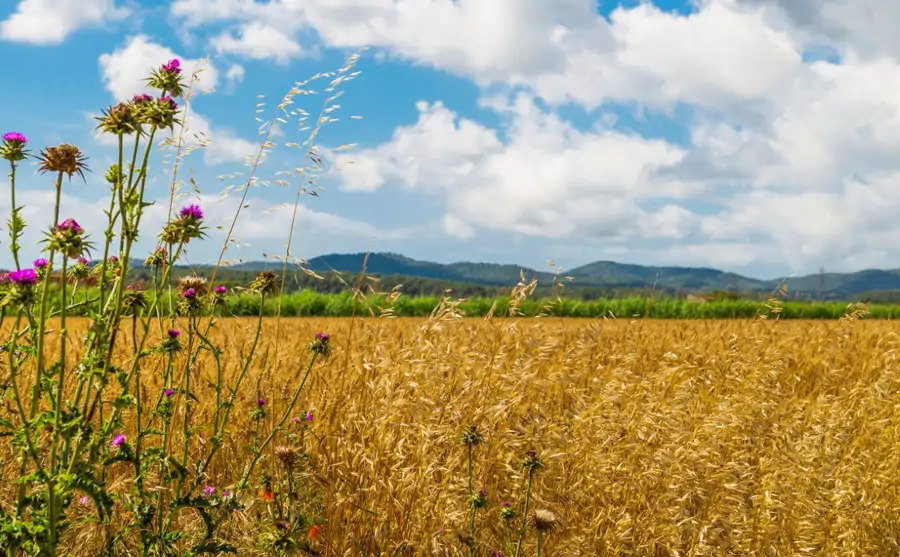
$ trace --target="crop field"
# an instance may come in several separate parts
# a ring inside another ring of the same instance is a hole
[[[542,555],[896,555],[900,538],[900,368],[897,360],[898,338],[890,322],[847,319],[831,321],[710,321],[518,319],[463,319],[447,308],[428,319],[265,319],[248,379],[254,386],[235,400],[229,429],[202,480],[214,500],[234,488],[249,461],[257,456],[262,462],[220,535],[235,544],[240,555],[271,555],[290,513],[302,513],[311,525],[291,540],[296,555],[536,555],[536,532],[541,531]],[[165,440],[144,422],[143,449],[165,443],[201,457],[214,441],[208,429],[189,430],[187,445],[181,425],[187,407],[194,423],[214,423],[217,379],[232,383],[255,335],[256,319],[218,319],[211,333],[221,352],[202,352],[189,367],[194,398],[176,395],[170,408],[171,436]],[[90,497],[74,500],[60,544],[75,555],[94,555],[123,521],[135,476],[130,462],[109,465],[104,480],[119,502],[108,526],[92,518]],[[318,330],[330,333],[332,353],[314,368],[284,432],[258,456],[251,448],[269,431],[267,422],[280,420],[310,361],[305,345]],[[152,402],[161,399],[168,358],[154,354],[141,360],[140,398]],[[202,535],[202,516],[192,507],[174,517],[186,545]],[[140,531],[117,532],[118,554],[135,554]],[[69,342],[78,354],[88,322],[69,319]],[[121,433],[134,445],[138,425],[126,408]],[[17,476],[17,454],[2,454],[3,478]],[[528,530],[520,553],[510,541],[519,538],[526,497]],[[128,364],[130,339],[125,333],[116,366]],[[57,323],[49,322],[48,352],[58,345]],[[477,428],[479,442],[466,444],[460,437],[469,426]],[[4,506],[13,504],[16,485],[5,483]],[[3,418],[14,423],[18,418],[7,400]],[[174,367],[185,365],[189,349],[175,356]],[[30,372],[23,368],[17,380],[25,388]],[[113,400],[104,400],[100,412],[112,412]],[[470,483],[480,503],[470,505]]]

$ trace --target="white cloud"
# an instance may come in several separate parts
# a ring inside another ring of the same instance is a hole
[[[637,206],[637,200],[654,192],[654,170],[679,161],[682,151],[663,142],[618,133],[602,128],[582,133],[555,116],[540,111],[527,96],[520,96],[507,109],[512,115],[504,144],[494,132],[475,122],[461,118],[441,104],[418,103],[419,119],[414,125],[398,128],[389,143],[340,158],[340,162],[356,161],[342,166],[340,175],[346,189],[370,191],[391,183],[428,190],[445,200],[448,213],[442,224],[447,232],[462,237],[471,237],[473,228],[499,229],[540,236],[610,236],[629,231],[654,237],[658,232],[654,227],[637,225],[641,219],[660,219],[663,236],[679,235],[676,228],[686,226],[690,218],[672,207],[657,215],[648,214]]]
[[[72,33],[82,28],[98,26],[105,22],[120,20],[128,16],[130,12],[127,8],[117,5],[115,0],[21,0],[13,13],[5,20],[0,23],[0,36],[8,41],[48,45],[60,44]]]
[[[100,55],[99,61],[106,89],[118,100],[123,100],[147,90],[144,81],[152,69],[173,58],[179,58],[187,81],[197,71],[198,82],[192,86],[201,90],[214,88],[218,81],[218,71],[214,65],[203,60],[182,58],[169,48],[153,42],[147,36],[139,35],[129,38],[123,47],[111,53]],[[232,129],[211,126],[207,118],[198,113],[191,107],[185,123],[187,129],[184,137],[188,145],[196,145],[205,138],[210,141],[204,151],[204,160],[209,164],[243,161],[246,157],[259,149],[257,144],[238,137]],[[242,75],[243,69],[230,68],[228,75],[232,77]],[[109,137],[101,136],[101,140],[111,145]],[[194,97],[191,103],[196,103],[199,97]]]
[[[226,72],[225,77],[227,83],[232,87],[242,83],[245,77],[245,71],[244,67],[238,64],[232,64]]]
[[[211,40],[211,44],[220,54],[225,53],[234,54],[252,59],[266,59],[270,58],[281,64],[287,64],[291,58],[300,56],[303,52],[299,44],[278,30],[268,25],[258,22],[252,22],[242,26],[237,37],[226,31]]]
[[[169,48],[154,42],[144,35],[137,35],[128,38],[124,46],[111,53],[100,55],[99,62],[105,87],[113,94],[117,101],[126,100],[134,95],[146,92],[146,79],[151,71],[173,58],[179,58],[182,64],[182,70],[188,82],[192,74],[202,68],[198,75],[198,83],[194,86],[203,89],[213,88],[218,83],[218,69],[210,62],[197,59],[190,59],[179,56]]]

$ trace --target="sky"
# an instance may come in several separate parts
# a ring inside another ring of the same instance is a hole
[[[69,141],[90,156],[87,179],[64,184],[62,214],[79,219],[99,244],[109,192],[102,174],[116,158],[115,140],[96,134],[94,116],[108,106],[142,92],[149,70],[177,56],[190,73],[201,67],[187,122],[192,149],[179,168],[179,204],[200,203],[207,214],[209,238],[189,244],[188,263],[216,262],[236,210],[242,210],[224,258],[249,261],[286,253],[298,185],[313,177],[317,195],[300,195],[290,255],[305,259],[332,252],[389,251],[436,262],[473,261],[514,263],[544,270],[551,259],[564,269],[599,260],[655,265],[709,266],[761,278],[816,272],[900,267],[900,33],[900,0],[422,0],[8,0],[0,4],[0,58],[7,61],[0,96],[0,128],[25,133],[34,149]],[[302,85],[291,106],[311,115],[302,123],[295,112],[283,124],[241,205],[241,187],[248,183],[247,157],[260,151],[259,128],[294,85],[318,74],[337,71],[358,54],[348,79],[326,92],[333,75]],[[36,256],[54,204],[52,180],[25,165],[17,178],[17,202],[24,204],[26,254]],[[147,198],[154,201],[143,223],[138,254],[151,250],[168,212],[172,151],[154,152]],[[324,170],[304,178],[293,170],[307,166],[303,145],[324,105],[332,107],[313,141],[324,162]],[[3,231],[0,266],[9,263]],[[0,194],[0,210],[8,214],[10,201]]]

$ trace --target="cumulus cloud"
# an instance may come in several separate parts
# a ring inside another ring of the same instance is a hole
[[[468,238],[475,228],[510,230],[528,235],[569,237],[576,236],[610,236],[627,232],[651,236],[664,229],[664,236],[678,235],[676,228],[686,226],[691,218],[672,207],[659,214],[649,214],[637,205],[639,197],[658,192],[653,184],[656,169],[678,162],[684,153],[665,142],[618,133],[602,127],[582,133],[554,115],[541,111],[530,98],[521,94],[508,108],[512,118],[506,131],[508,139],[502,143],[495,132],[474,121],[460,117],[440,103],[418,103],[419,119],[414,125],[398,128],[388,143],[339,158],[340,176],[346,190],[372,190],[391,184],[427,190],[444,200],[448,212],[442,224],[450,234]],[[658,219],[666,224],[660,228],[637,224],[646,219]]]
[[[213,88],[218,84],[219,73],[215,65],[205,60],[183,58],[169,48],[154,42],[144,35],[137,35],[128,39],[123,47],[98,58],[105,87],[113,96],[115,100],[124,100],[147,90],[145,79],[152,69],[173,58],[179,58],[182,62],[183,71],[187,78],[196,73],[198,80],[194,87],[204,90]],[[209,164],[243,161],[246,157],[259,149],[257,144],[241,138],[231,129],[211,126],[208,119],[192,109],[185,120],[186,132],[184,136],[189,146],[209,141],[204,151],[204,160]],[[230,69],[228,74],[232,79],[243,74],[243,70]]]
[[[69,0],[21,0],[11,15],[0,23],[0,36],[9,41],[45,45],[54,45],[62,43],[69,35],[82,28],[97,26],[109,21],[121,20],[129,15],[130,10],[117,4],[114,0],[81,0],[76,2]]]
[[[272,59],[281,64],[287,64],[291,58],[300,56],[302,52],[300,45],[292,39],[277,29],[259,22],[251,22],[242,26],[237,37],[226,31],[212,39],[211,43],[218,53],[229,53],[252,59]]]

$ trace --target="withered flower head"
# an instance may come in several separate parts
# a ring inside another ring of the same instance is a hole
[[[177,282],[178,293],[183,295],[185,292],[191,289],[194,291],[194,296],[201,297],[207,293],[208,289],[208,282],[206,278],[195,275],[190,275],[179,278]]]
[[[68,175],[70,181],[74,174],[78,174],[85,180],[84,171],[89,169],[84,161],[88,158],[77,147],[68,143],[64,143],[57,146],[47,148],[41,152],[38,158],[41,164],[38,169],[40,173],[53,172],[60,172]]]
[[[275,291],[277,283],[277,275],[271,271],[263,271],[258,276],[250,285],[252,291],[264,294],[270,294]]]
[[[293,470],[300,456],[300,452],[298,448],[290,446],[278,446],[275,450],[276,457],[278,458],[287,471]]]
[[[147,301],[145,292],[139,284],[132,284],[128,286],[123,298],[123,307],[131,309],[145,307]]]
[[[533,521],[536,529],[542,532],[546,532],[552,529],[557,524],[557,520],[553,512],[545,509],[536,509],[533,514]]]

